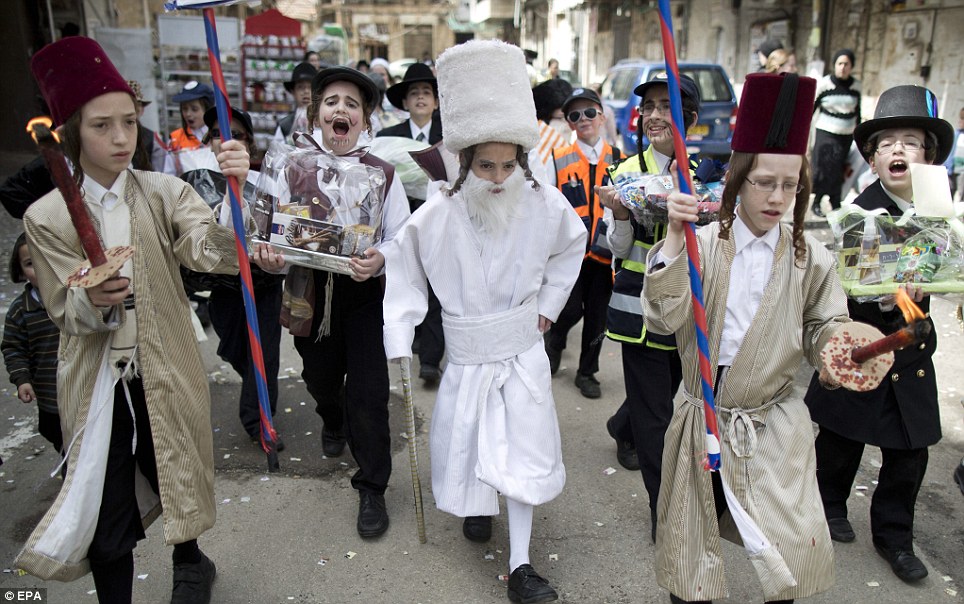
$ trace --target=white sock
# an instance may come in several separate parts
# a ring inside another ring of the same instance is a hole
[[[509,566],[510,573],[523,564],[529,564],[529,549],[532,526],[533,511],[534,506],[515,500],[506,497],[506,505],[508,516],[510,549]]]

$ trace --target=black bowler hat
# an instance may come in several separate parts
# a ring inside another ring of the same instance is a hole
[[[865,152],[865,143],[875,134],[883,130],[897,128],[919,128],[936,136],[938,143],[937,155],[935,164],[942,164],[951,152],[954,140],[954,130],[950,123],[938,117],[938,107],[937,100],[933,92],[924,87],[913,85],[899,85],[886,90],[879,97],[873,119],[859,124],[854,131],[854,139],[861,153],[869,164],[872,153]]]
[[[302,62],[295,67],[292,73],[290,80],[284,83],[285,89],[289,92],[293,92],[295,87],[299,82],[306,81],[311,82],[317,72],[317,71],[312,64],[306,62]]]
[[[435,97],[438,98],[438,89],[437,80],[431,68],[427,65],[418,62],[413,64],[407,69],[403,80],[387,89],[386,95],[390,102],[396,107],[403,110],[405,109],[403,102],[406,95],[411,84],[418,82],[426,82],[431,83]]]
[[[681,95],[695,101],[698,107],[701,102],[701,98],[698,86],[692,78],[684,74],[680,74],[679,81]],[[634,90],[634,94],[644,100],[647,89],[657,85],[668,86],[669,81],[667,72],[663,71],[656,74],[652,79],[637,86]]]
[[[319,71],[312,80],[312,95],[320,95],[328,84],[338,81],[345,81],[355,84],[359,89],[364,98],[368,110],[374,110],[379,98],[379,92],[374,82],[365,74],[352,68],[341,66],[334,66]]]

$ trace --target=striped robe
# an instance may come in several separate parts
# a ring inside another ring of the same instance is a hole
[[[806,406],[792,391],[792,384],[803,357],[814,367],[820,367],[819,353],[839,323],[848,322],[846,300],[830,253],[808,235],[805,268],[795,267],[790,226],[782,225],[771,274],[758,310],[716,399],[720,428],[723,477],[744,507],[785,561],[798,585],[777,593],[767,593],[766,577],[761,575],[767,600],[801,598],[828,589],[833,583],[833,553],[815,476],[814,433]],[[675,332],[683,360],[685,399],[677,404],[665,438],[657,529],[657,577],[659,584],[684,600],[706,600],[727,597],[719,536],[740,542],[728,513],[717,523],[710,474],[702,469],[706,453],[705,425],[686,256],[685,251],[665,267],[647,273],[642,300],[647,328],[662,335]],[[718,222],[698,230],[711,367],[716,368],[735,249],[732,233],[729,240],[718,239]],[[664,244],[660,241],[649,254],[653,259]]]
[[[441,380],[432,419],[430,442],[433,493],[438,508],[458,516],[496,515],[499,511],[498,494],[534,505],[549,501],[561,493],[565,480],[558,423],[551,391],[551,375],[542,337],[537,330],[539,314],[554,321],[563,308],[579,272],[584,251],[585,228],[559,190],[542,185],[538,192],[524,185],[524,198],[517,201],[518,214],[501,234],[486,235],[472,225],[461,193],[452,197],[440,192],[427,201],[385,249],[387,286],[384,307],[384,335],[387,358],[410,357],[415,326],[421,322],[427,311],[427,285],[429,281],[441,304],[449,362]]]
[[[213,526],[215,519],[213,452],[209,389],[179,271],[179,263],[200,272],[238,273],[233,231],[218,225],[210,209],[188,184],[168,175],[132,170],[127,175],[125,201],[129,207],[137,322],[137,359],[145,393],[157,463],[161,505],[145,506],[142,489],[137,492],[146,526],[163,510],[164,537],[167,543],[178,543],[194,539]],[[94,385],[111,332],[101,312],[91,304],[84,290],[66,288],[65,283],[85,258],[61,193],[56,189],[29,207],[23,219],[41,292],[49,314],[61,332],[58,378],[59,402],[65,445],[71,441],[87,420]],[[88,572],[87,559],[58,560],[35,548],[71,493],[78,459],[85,444],[85,432],[81,432],[70,451],[67,476],[55,502],[30,537],[15,563],[30,573],[45,579],[72,580]],[[80,509],[77,513],[97,515],[99,509]],[[121,322],[126,317],[122,305],[117,306]]]

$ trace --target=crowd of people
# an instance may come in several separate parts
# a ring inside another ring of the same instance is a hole
[[[533,566],[528,553],[535,508],[559,496],[567,479],[552,384],[573,326],[583,323],[574,387],[589,400],[604,396],[597,375],[605,337],[621,344],[624,387],[607,425],[620,465],[640,472],[648,496],[657,580],[676,602],[703,602],[726,596],[720,537],[742,544],[749,524],[771,545],[751,554],[767,603],[791,602],[829,589],[835,573],[832,543],[855,540],[846,505],[865,445],[880,447],[883,459],[871,508],[872,543],[902,581],[919,581],[928,571],[913,551],[913,515],[931,447],[941,436],[934,363],[936,329],[921,344],[898,352],[889,378],[866,394],[841,389],[819,355],[841,326],[860,320],[881,336],[902,326],[892,303],[847,300],[831,254],[803,229],[812,195],[838,208],[846,151],[854,143],[878,180],[853,203],[897,217],[914,204],[909,164],[948,164],[948,175],[960,174],[961,137],[938,113],[933,93],[919,86],[897,86],[882,93],[871,120],[863,121],[852,50],[835,52],[832,73],[818,81],[797,75],[794,53],[771,41],[760,46],[761,73],[746,76],[728,164],[675,154],[670,81],[665,73],[637,86],[639,146],[627,157],[607,141],[607,108],[595,90],[552,77],[532,89],[524,51],[501,41],[473,41],[445,50],[433,64],[415,63],[395,82],[384,59],[329,67],[308,54],[285,83],[294,107],[276,126],[275,153],[309,149],[382,174],[380,240],[350,257],[348,274],[298,265],[269,243],[258,243],[250,258],[271,413],[275,412],[282,326],[290,331],[322,423],[321,450],[331,458],[349,450],[358,467],[350,482],[358,494],[357,533],[367,540],[386,533],[391,521],[384,494],[392,473],[388,364],[419,354],[419,378],[437,390],[430,428],[432,492],[437,508],[461,519],[464,537],[486,543],[504,500],[510,543],[507,596],[513,603],[557,600],[557,590]],[[0,199],[25,228],[10,255],[10,277],[25,288],[8,310],[1,349],[20,401],[38,404],[39,432],[64,456],[62,490],[18,556],[17,566],[44,579],[71,580],[91,572],[100,602],[131,602],[134,551],[147,523],[160,516],[173,554],[173,603],[210,602],[216,569],[196,540],[215,523],[210,397],[183,283],[194,273],[206,278],[219,353],[242,378],[238,419],[255,444],[263,439],[255,370],[240,324],[245,318],[225,179],[236,177],[249,204],[264,176],[251,167],[255,141],[251,117],[235,109],[230,125],[219,123],[211,86],[191,81],[178,95],[182,124],[166,139],[138,124],[146,101],[136,83],[124,79],[95,40],[71,36],[39,50],[30,62],[77,184],[103,246],[135,246],[134,256],[105,281],[84,289],[67,283],[86,253],[64,207],[71,202],[38,159],[0,187]],[[675,190],[667,196],[665,219],[645,223],[624,204],[618,185],[650,174],[678,178],[677,164],[703,185],[724,181],[719,219],[697,230],[713,393],[722,428],[715,446],[705,440],[704,392],[687,270],[686,225],[701,219],[699,199]],[[407,193],[398,167],[366,151],[376,137],[402,137],[447,154],[453,171],[417,197]],[[702,99],[697,81],[678,78],[685,130],[698,119]],[[190,152],[211,153],[215,186],[203,186],[190,175]],[[802,360],[814,367],[813,381],[803,399],[791,387]],[[903,289],[927,311],[928,299],[918,285]],[[720,468],[705,472],[707,454],[721,454]]]

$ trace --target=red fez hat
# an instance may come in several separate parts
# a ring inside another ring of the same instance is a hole
[[[752,153],[769,153],[795,155],[806,155],[810,128],[814,104],[816,80],[794,74],[775,74],[755,73],[746,75],[731,145],[733,151]]]
[[[133,91],[112,63],[100,45],[94,39],[78,36],[71,36],[45,46],[32,57],[31,70],[51,113],[55,126],[60,126],[87,102],[101,95],[112,92],[124,92],[134,97]]]

